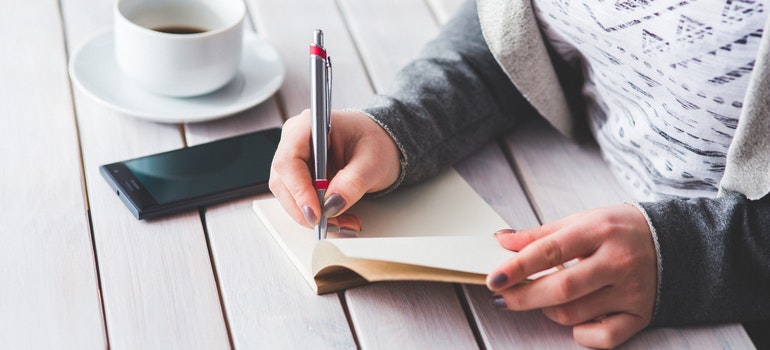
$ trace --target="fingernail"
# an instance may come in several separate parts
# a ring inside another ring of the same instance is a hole
[[[517,232],[517,230],[511,229],[503,229],[496,231],[494,234],[495,236],[507,234],[513,234]]]
[[[334,223],[329,222],[328,224],[327,222],[327,230],[330,232],[334,231],[333,232],[337,233],[342,232],[352,232],[356,234],[356,236],[359,232],[356,227],[350,226],[343,226],[341,227]]]
[[[316,225],[317,223],[317,218],[312,209],[307,205],[306,205],[301,208],[302,214],[303,212],[304,217],[308,223],[308,224],[312,225]]]
[[[337,237],[349,238],[354,237],[359,237],[359,232],[351,228],[345,227],[340,227],[334,224],[329,223],[327,227],[327,231],[329,234],[333,234]]]
[[[337,215],[346,205],[346,201],[341,195],[337,194],[333,194],[325,201],[322,213],[323,216],[328,217],[333,217]]]
[[[497,274],[492,277],[489,283],[489,287],[494,290],[498,289],[502,287],[507,284],[508,280],[508,276],[505,274],[499,273],[501,274]]]
[[[491,303],[492,305],[500,309],[506,309],[507,307],[506,303],[503,297],[499,295],[496,295],[492,298]]]
[[[359,232],[354,230],[345,228],[341,228],[339,234],[344,237],[359,237]]]

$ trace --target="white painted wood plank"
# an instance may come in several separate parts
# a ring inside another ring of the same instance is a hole
[[[12,0],[0,2],[0,117],[3,122],[0,132],[0,219],[3,226],[0,232],[0,348],[7,349],[96,349],[107,347],[95,263],[82,186],[79,150],[66,66],[66,55],[58,7],[55,2],[32,2]]]
[[[362,348],[373,349],[470,349],[478,347],[453,287],[447,284],[417,283],[382,283],[349,290],[345,294],[348,301],[351,318],[357,328],[359,341]]]
[[[355,47],[350,42],[350,36],[333,0],[247,0],[250,9],[259,33],[275,46],[287,67],[287,76],[280,92],[288,118],[297,115],[304,109],[309,108],[309,59],[308,48],[312,40],[312,31],[321,28],[325,34],[325,45],[333,64],[333,83],[332,106],[336,109],[362,106],[373,93]]]
[[[581,210],[619,203],[632,199],[620,185],[599,153],[598,146],[593,143],[576,143],[557,133],[541,119],[535,119],[525,124],[506,139],[522,178],[525,179],[527,190],[533,198],[533,205],[544,221],[553,221]]]
[[[549,320],[538,310],[523,312],[513,312],[496,308],[490,304],[492,293],[483,286],[471,286],[465,285],[463,289],[479,328],[479,332],[486,349],[583,349],[573,341],[571,328],[561,326]]]
[[[384,91],[389,85],[398,70],[418,55],[423,46],[437,35],[439,30],[435,20],[424,2],[410,0],[372,1],[339,0],[340,7],[355,41],[376,91]]]
[[[463,177],[487,203],[491,205],[502,218],[513,228],[519,229],[538,225],[538,219],[530,206],[527,198],[518,180],[514,174],[498,143],[492,143],[471,155],[454,166]]]
[[[228,346],[228,340],[202,225],[197,211],[164,219],[146,222],[135,220],[97,172],[98,166],[109,162],[181,147],[181,139],[176,125],[159,125],[131,119],[102,108],[80,94],[76,94],[92,219],[100,268],[106,317],[111,347],[115,349],[130,348],[158,349],[163,348],[222,348]]]
[[[206,209],[206,219],[212,250],[234,346],[243,349],[355,349],[355,340],[347,321],[343,307],[336,293],[320,296],[315,294],[274,239],[252,211],[251,201],[257,197],[251,197]]]
[[[466,0],[426,0],[427,4],[429,5],[438,21],[442,25],[446,23],[454,14],[457,10]]]
[[[198,212],[193,212],[148,222],[135,220],[99,175],[98,166],[106,163],[181,147],[183,143],[178,126],[152,123],[136,119],[107,109],[78,91],[75,96],[83,153],[87,189],[91,207],[91,212],[110,347],[114,349],[217,349],[229,347],[229,341],[202,225]],[[112,3],[87,0],[62,1],[68,42],[71,48],[81,44],[93,34],[112,25]]]

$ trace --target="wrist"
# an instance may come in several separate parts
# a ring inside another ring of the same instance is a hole
[[[629,205],[637,209],[643,216],[649,229],[655,250],[656,260],[656,286],[655,301],[652,318],[654,320],[658,312],[662,282],[663,270],[662,259],[660,249],[660,244],[658,238],[657,233],[647,212],[638,202],[626,202],[625,204]]]

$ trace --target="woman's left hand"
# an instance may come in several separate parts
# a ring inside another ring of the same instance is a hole
[[[646,327],[651,322],[657,287],[657,272],[656,253],[651,233],[643,214],[634,206],[624,204],[582,212],[536,228],[508,234],[497,234],[498,241],[506,248],[520,253],[489,274],[486,285],[496,293],[494,304],[512,310],[528,310],[540,308],[548,318],[560,324],[573,326],[573,337],[578,344],[589,347],[610,348],[619,345]],[[521,283],[529,276],[576,258],[580,261],[565,269],[527,283]]]

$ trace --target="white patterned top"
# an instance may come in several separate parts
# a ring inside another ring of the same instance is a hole
[[[768,0],[534,0],[535,11],[546,39],[556,52],[569,63],[582,67],[586,81],[583,89],[592,130],[614,172],[640,200],[653,200],[675,197],[714,197],[724,170],[726,152],[735,130],[767,15]]]

